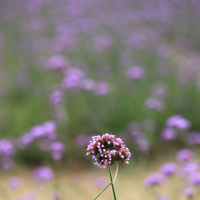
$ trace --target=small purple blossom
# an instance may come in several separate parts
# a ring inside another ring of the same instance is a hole
[[[189,178],[189,183],[193,185],[194,186],[200,186],[200,173],[192,173]]]
[[[170,127],[166,127],[166,128],[162,130],[161,135],[161,139],[164,141],[172,141],[176,139],[177,137],[177,132],[174,128]]]
[[[128,68],[126,72],[127,79],[128,78],[134,80],[140,80],[140,79],[144,78],[145,74],[145,70],[141,67],[137,66],[133,66],[129,68]]]
[[[178,161],[183,162],[189,161],[193,159],[194,159],[195,155],[193,152],[188,149],[183,149],[181,150],[177,153],[176,158]]]
[[[110,164],[111,165],[117,162],[120,162],[128,164],[130,159],[131,154],[129,150],[120,138],[115,138],[115,135],[110,135],[112,134],[105,133],[105,134],[101,136],[99,135],[97,136],[93,136],[87,148],[87,152],[86,155],[92,155],[92,157],[94,160],[94,164],[100,167],[101,168],[106,168],[109,162]]]
[[[176,168],[177,168],[176,164],[172,162],[168,162],[164,164],[163,164],[160,169],[161,173],[166,176],[170,176],[174,174],[176,172]]]
[[[146,99],[145,103],[145,107],[151,110],[162,111],[164,110],[166,106],[164,102],[164,101],[151,97],[151,98]]]
[[[32,174],[34,179],[35,179],[36,182],[44,182],[52,180],[54,177],[54,173],[52,169],[48,167],[44,166],[39,166],[41,167],[36,168],[33,172]]]
[[[190,127],[190,122],[186,119],[184,118],[180,115],[175,115],[170,117],[169,117],[166,122],[166,125],[170,127],[174,127],[180,130],[188,130]]]
[[[20,186],[21,182],[21,179],[18,177],[11,177],[8,183],[9,187],[12,189],[14,189]]]
[[[187,175],[192,174],[198,172],[199,168],[200,168],[198,163],[186,163],[182,168],[182,172]]]
[[[50,94],[49,99],[50,104],[55,105],[60,104],[58,103],[62,102],[63,98],[63,92],[59,90],[56,90],[54,91]]]
[[[60,55],[54,55],[56,56],[52,56],[47,62],[47,69],[50,70],[62,70],[69,67],[69,64],[64,56]]]
[[[0,156],[6,156],[10,157],[8,156],[13,156],[15,152],[15,150],[14,146],[9,140],[5,139],[1,139],[0,142]]]
[[[65,75],[65,77],[63,81],[63,86],[66,90],[71,89],[79,88],[81,86],[83,78],[84,78],[84,74],[83,71],[77,68],[71,68],[69,69],[68,69]]]
[[[190,144],[195,145],[199,145],[200,143],[200,133],[195,131],[191,132],[188,134],[188,140]]]
[[[106,82],[102,81],[102,82],[97,83],[95,87],[95,94],[99,96],[103,96],[107,95],[110,91],[111,90],[110,85]]]
[[[162,185],[164,183],[165,179],[165,178],[162,174],[156,173],[152,173],[154,174],[150,174],[145,180],[145,186],[149,188],[150,187],[156,186],[158,185]]]
[[[186,188],[183,192],[184,196],[188,198],[192,198],[194,195],[194,189],[192,188]]]

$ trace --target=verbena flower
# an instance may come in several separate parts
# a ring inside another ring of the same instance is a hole
[[[52,180],[54,177],[54,173],[52,169],[48,167],[44,166],[41,166],[37,168],[33,171],[33,176],[36,182],[44,182]]]
[[[176,164],[172,162],[168,162],[164,164],[163,164],[160,169],[161,173],[165,175],[165,176],[169,176],[173,175],[176,171],[177,166],[176,165]]]
[[[188,130],[190,127],[190,122],[186,119],[180,115],[176,115],[169,117],[166,122],[166,125],[170,127],[174,127],[180,130]]]
[[[184,162],[189,161],[193,159],[194,159],[195,155],[193,152],[188,149],[183,149],[181,150],[177,153],[176,158],[178,161]]]
[[[151,187],[163,184],[165,180],[165,177],[161,174],[157,173],[153,173],[149,175],[145,180],[145,186],[147,187]]]
[[[192,188],[186,188],[183,192],[184,196],[186,196],[188,198],[192,198],[194,195],[194,189]]]
[[[108,164],[112,165],[115,163],[119,162],[129,164],[129,162],[131,154],[129,150],[120,138],[115,138],[115,135],[111,135],[111,134],[106,133],[102,136],[98,135],[99,136],[93,136],[87,148],[87,152],[86,155],[92,155],[92,157],[94,160],[94,164],[100,167],[101,168],[106,168]]]

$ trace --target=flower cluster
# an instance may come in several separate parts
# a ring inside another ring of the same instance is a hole
[[[105,133],[102,137],[98,135],[99,136],[93,136],[87,148],[87,152],[86,155],[92,155],[92,157],[94,160],[95,162],[93,163],[101,168],[106,168],[109,162],[110,166],[111,165],[117,162],[119,162],[129,164],[129,161],[131,154],[129,150],[120,138],[115,138],[115,135],[110,135],[112,134]]]

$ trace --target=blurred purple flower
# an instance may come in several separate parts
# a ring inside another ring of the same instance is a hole
[[[61,142],[57,141],[53,142],[49,145],[49,150],[51,151],[52,155],[52,159],[56,161],[60,160],[61,159],[63,154],[66,149],[65,145]]]
[[[90,79],[84,79],[82,82],[82,88],[88,91],[92,91],[95,90],[96,84],[96,82],[94,80]]]
[[[83,78],[84,78],[84,74],[83,71],[77,68],[71,68],[69,69],[68,69],[65,75],[65,78],[63,80],[63,85],[64,89],[68,89],[66,90],[70,89],[79,88],[81,86]]]
[[[192,174],[198,171],[200,168],[198,163],[187,163],[182,167],[182,171],[184,174],[188,174],[186,175]]]
[[[151,98],[149,98],[145,100],[145,104],[146,108],[150,109],[151,110],[163,111],[164,110],[166,106],[164,102],[161,100],[150,97]]]
[[[9,157],[4,157],[0,158],[0,164],[2,168],[6,170],[10,170],[14,167],[14,163],[12,159]]]
[[[109,84],[106,82],[102,81],[102,82],[97,83],[95,89],[95,94],[99,96],[103,96],[108,94],[109,93],[111,89]]]
[[[50,70],[56,70],[60,69],[62,70],[69,67],[69,64],[64,56],[60,55],[54,55],[56,56],[52,56],[47,62],[47,69]]]
[[[56,139],[57,136],[56,131],[57,126],[55,121],[48,121],[42,124],[42,125],[44,132],[46,135],[48,139],[52,140]]]
[[[34,139],[36,139],[41,138],[46,136],[46,133],[45,133],[42,125],[37,125],[33,127],[32,127],[31,131],[30,131]]]
[[[86,136],[88,135],[82,133],[78,135],[77,135],[75,139],[76,146],[77,145],[81,147],[86,146],[87,146],[90,140],[91,136]]]
[[[144,183],[146,187],[151,187],[159,185],[161,185],[165,182],[165,178],[162,174],[156,173],[152,173],[154,174],[151,174],[146,178]]]
[[[169,117],[166,122],[166,125],[170,127],[174,127],[181,130],[188,130],[190,127],[190,122],[186,119],[184,118],[180,115],[175,115],[170,117]]]
[[[136,142],[138,145],[139,150],[143,152],[148,150],[150,147],[149,141],[145,138],[142,138],[136,141]]]
[[[183,192],[184,196],[188,198],[192,198],[194,195],[194,189],[192,188],[186,188]]]
[[[9,187],[12,189],[14,189],[20,186],[21,182],[21,179],[18,177],[11,177],[8,183]]]
[[[189,183],[193,185],[194,186],[200,186],[200,173],[192,173],[189,178]]]
[[[133,66],[129,68],[128,68],[126,72],[126,76],[130,79],[135,80],[139,80],[143,78],[144,78],[145,74],[145,70],[141,67],[137,66]]]
[[[23,149],[29,145],[33,142],[34,138],[31,132],[30,133],[28,132],[29,133],[24,133],[23,135],[18,138],[18,148]]]
[[[172,162],[168,162],[164,164],[163,164],[160,169],[161,173],[166,176],[170,176],[174,174],[176,172],[176,168],[177,168],[176,164]]]
[[[165,141],[172,141],[176,139],[177,137],[177,132],[174,128],[170,127],[166,127],[166,128],[162,130],[161,135],[161,139]]]
[[[48,167],[44,166],[39,166],[41,167],[36,168],[33,172],[32,174],[35,181],[38,182],[44,182],[52,180],[54,177],[54,173],[52,169]]]
[[[14,146],[9,140],[5,139],[1,139],[0,142],[0,156],[13,156],[15,152],[15,150]]]
[[[195,154],[191,151],[188,149],[183,149],[181,150],[177,153],[176,158],[177,160],[183,162],[192,160],[195,156]]]
[[[195,132],[190,132],[187,137],[188,137],[188,140],[190,144],[195,145],[200,144],[200,133],[198,132],[193,131]]]
[[[59,90],[56,90],[52,92],[49,97],[49,100],[52,105],[56,105],[60,103],[61,101],[62,103],[63,97],[63,92]]]

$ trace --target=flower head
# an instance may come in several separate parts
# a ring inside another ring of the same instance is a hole
[[[120,138],[115,138],[115,135],[110,135],[112,134],[105,133],[104,135],[100,136],[93,136],[87,148],[87,152],[86,155],[92,155],[92,157],[94,160],[94,164],[100,167],[101,168],[107,168],[105,167],[109,164],[108,163],[111,165],[117,162],[127,163],[128,165],[131,154],[129,150]]]
[[[163,184],[165,180],[165,178],[162,174],[156,173],[152,173],[154,174],[150,174],[145,180],[145,186],[148,187],[152,187],[154,186]]]
[[[176,171],[176,167],[177,167],[175,163],[171,162],[166,162],[168,163],[163,164],[160,169],[161,173],[165,175],[165,176],[169,176],[173,175]]]

